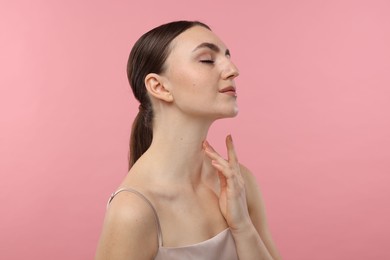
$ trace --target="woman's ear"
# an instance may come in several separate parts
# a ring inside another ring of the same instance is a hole
[[[146,87],[149,94],[158,99],[161,100],[168,102],[172,102],[173,101],[173,97],[169,90],[164,86],[163,79],[161,76],[155,73],[149,73],[145,78],[144,82]]]

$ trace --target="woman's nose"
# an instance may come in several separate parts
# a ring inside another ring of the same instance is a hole
[[[227,62],[226,67],[224,69],[223,74],[223,78],[225,79],[229,79],[227,78],[233,79],[239,76],[239,71],[235,64],[229,59]]]

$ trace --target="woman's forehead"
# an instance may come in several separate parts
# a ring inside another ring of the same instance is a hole
[[[208,43],[212,44],[216,46],[223,51],[225,51],[226,47],[224,43],[220,40],[218,36],[208,29],[201,26],[194,26],[177,36],[172,42],[171,51],[175,52],[175,50],[180,52],[182,51],[189,52],[196,51],[197,47],[201,46],[203,44]]]

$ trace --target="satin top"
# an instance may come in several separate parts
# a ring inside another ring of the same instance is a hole
[[[211,238],[202,242],[191,245],[179,247],[163,247],[163,240],[160,223],[157,212],[151,202],[141,193],[131,188],[122,188],[113,193],[108,201],[107,206],[118,193],[125,191],[133,193],[143,199],[151,208],[153,210],[157,228],[159,246],[158,251],[154,259],[157,260],[206,260],[238,260],[238,258],[234,240],[229,228],[228,228]]]

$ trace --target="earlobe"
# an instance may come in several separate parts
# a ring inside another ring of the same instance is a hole
[[[163,80],[161,76],[155,73],[149,73],[145,78],[144,82],[146,87],[149,94],[158,99],[168,102],[172,102],[173,100],[173,96],[165,86],[163,82]]]

